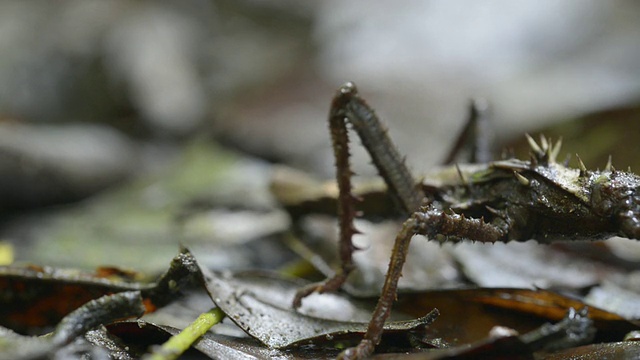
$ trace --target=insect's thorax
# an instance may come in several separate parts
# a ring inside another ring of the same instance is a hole
[[[605,238],[616,234],[617,228],[610,214],[602,213],[592,207],[591,192],[594,183],[598,178],[609,174],[592,172],[589,176],[585,176],[577,169],[568,168],[556,163],[532,166],[530,162],[517,160],[506,160],[484,164],[463,165],[439,170],[426,176],[423,183],[432,196],[437,207],[476,218],[482,217],[487,221],[498,224],[508,231],[510,240],[523,241],[534,238],[542,242],[560,239],[594,239]]]

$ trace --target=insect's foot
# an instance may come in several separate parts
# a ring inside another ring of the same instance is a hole
[[[318,283],[313,283],[299,289],[296,293],[292,302],[293,309],[298,309],[302,304],[302,299],[314,293],[320,293],[335,292],[339,290],[346,281],[347,276],[344,272],[339,272],[339,273],[330,278],[329,278],[322,282]]]
[[[367,339],[363,339],[356,347],[349,348],[344,351],[338,355],[337,359],[344,360],[348,360],[365,359],[369,357],[373,352],[375,348],[373,342]]]
[[[315,292],[319,292],[322,285],[322,283],[314,283],[299,289],[298,290],[295,295],[293,300],[292,303],[293,308],[296,309],[300,308],[302,304],[302,299],[303,299],[308,296]]]

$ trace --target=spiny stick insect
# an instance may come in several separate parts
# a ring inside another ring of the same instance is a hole
[[[552,144],[543,136],[538,144],[527,135],[531,150],[531,158],[527,161],[513,159],[473,164],[460,164],[455,166],[458,175],[456,181],[430,183],[428,175],[423,181],[417,182],[373,110],[359,95],[354,83],[345,83],[337,92],[331,104],[329,122],[337,171],[339,232],[339,251],[342,267],[336,275],[322,282],[300,289],[294,300],[294,307],[299,307],[303,298],[314,292],[329,292],[338,290],[354,267],[352,255],[356,249],[351,238],[358,232],[352,223],[356,214],[351,182],[347,125],[348,121],[360,138],[400,209],[409,215],[396,237],[388,270],[381,294],[364,338],[357,347],[348,349],[339,356],[345,359],[360,359],[368,357],[380,341],[384,322],[388,317],[396,295],[397,285],[412,236],[419,234],[431,239],[456,242],[467,239],[485,243],[536,240],[541,243],[548,243],[558,240],[594,240],[617,236],[640,240],[640,177],[629,172],[617,171],[609,162],[603,171],[589,171],[579,159],[579,169],[569,168],[555,161],[560,149],[560,142]]]

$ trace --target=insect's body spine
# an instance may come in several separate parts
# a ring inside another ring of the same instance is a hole
[[[634,238],[633,234],[622,228],[618,216],[622,206],[639,206],[640,200],[635,194],[635,189],[640,187],[640,177],[632,173],[610,169],[599,171],[592,171],[570,168],[555,162],[524,161],[515,159],[510,159],[483,164],[464,164],[440,169],[425,176],[422,182],[426,193],[433,197],[433,206],[469,217],[480,218],[504,228],[507,233],[505,240],[525,241],[533,238],[542,243],[549,243],[556,240],[595,240],[618,236]],[[448,237],[449,241],[462,240]]]

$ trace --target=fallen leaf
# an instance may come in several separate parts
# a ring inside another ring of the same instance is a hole
[[[202,268],[206,287],[212,299],[230,319],[246,332],[271,348],[284,348],[296,345],[318,344],[330,341],[358,341],[364,333],[368,324],[371,308],[365,309],[346,297],[335,294],[317,294],[307,299],[299,312],[293,310],[291,304],[296,290],[300,288],[300,283],[286,280],[278,276],[252,273],[239,274],[212,272]],[[403,333],[421,331],[436,318],[438,312],[431,309],[424,316],[414,320],[386,323],[385,328],[390,333],[396,332]]]
[[[135,290],[141,291],[148,311],[152,311],[172,301],[180,295],[180,291],[196,282],[201,275],[193,256],[185,250],[176,256],[167,272],[154,283],[148,283],[116,280],[99,276],[95,274],[74,270],[32,266],[22,267],[0,267],[0,324],[20,333],[37,333],[55,326],[63,317],[83,304],[105,295]]]

